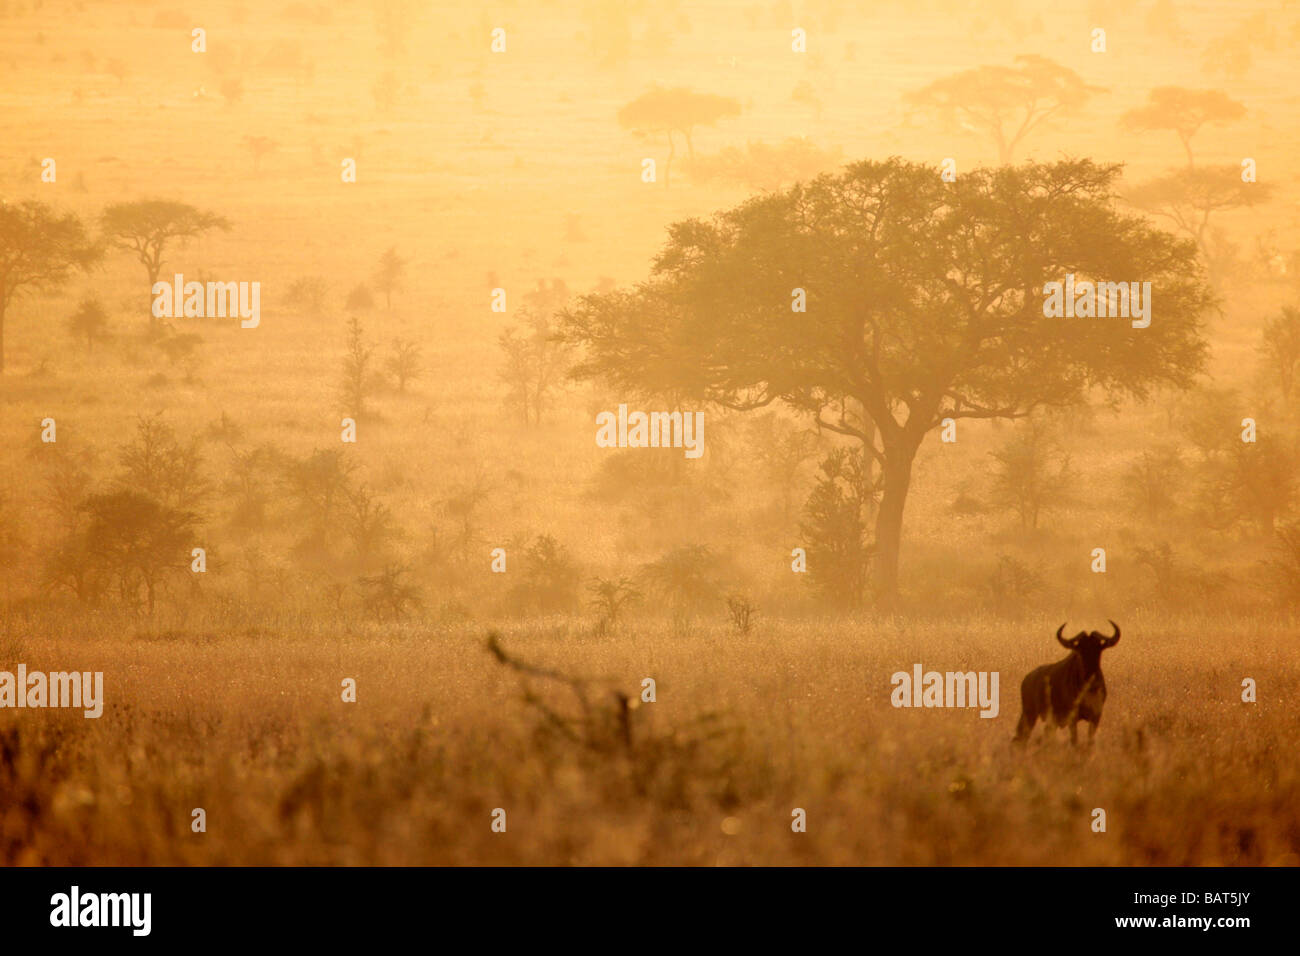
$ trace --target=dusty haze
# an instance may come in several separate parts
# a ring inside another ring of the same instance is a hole
[[[0,670],[103,672],[104,710],[0,707],[0,862],[7,864],[933,864],[1296,865],[1300,860],[1297,683],[1300,224],[1294,180],[1300,11],[1288,3],[808,2],[804,3],[0,2],[0,490]],[[1012,746],[1024,674],[1066,655],[1052,634],[1110,628],[1124,636],[1102,659],[1109,694],[1095,742],[1072,747],[1060,731]],[[130,246],[145,209],[182,230],[163,244],[160,281],[259,284],[257,319],[154,314],[150,271]],[[1068,266],[1103,280],[1153,282],[1150,328],[1119,318],[1045,318],[1035,297]],[[997,672],[999,711],[892,706],[893,674]],[[620,410],[702,414],[702,449],[601,447],[598,416]],[[882,222],[913,197],[930,211],[878,248],[854,215],[862,183],[891,196]],[[1002,314],[971,371],[943,377],[975,353],[963,337],[974,300]],[[975,296],[977,261],[987,250],[1010,292]],[[1068,184],[1079,209],[1040,205],[1039,176]],[[1001,143],[980,98],[1006,86]]]

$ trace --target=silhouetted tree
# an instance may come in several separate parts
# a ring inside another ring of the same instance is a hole
[[[88,269],[100,252],[89,239],[82,223],[73,213],[61,214],[42,202],[26,202],[15,204],[0,202],[0,375],[5,371],[4,336],[7,309],[21,290],[46,288],[64,282],[74,269]]]
[[[718,600],[720,595],[716,557],[706,545],[689,545],[675,548],[658,559],[643,566],[640,574],[648,588],[658,593],[668,602],[676,628],[684,627],[694,613],[707,603]]]
[[[512,589],[511,601],[518,610],[532,610],[539,614],[568,613],[577,606],[579,577],[577,566],[564,546],[551,535],[539,535],[522,555],[521,582]]]
[[[366,612],[382,623],[385,619],[401,620],[421,605],[418,587],[404,579],[410,573],[407,567],[389,564],[379,574],[360,578],[365,591],[363,601]]]
[[[373,296],[368,286],[364,284],[358,284],[347,295],[345,301],[345,308],[350,311],[363,311],[373,308],[374,303]]]
[[[1008,439],[990,454],[997,463],[993,471],[994,492],[1004,505],[1019,514],[1022,530],[1037,530],[1040,515],[1045,509],[1062,501],[1071,481],[1068,455],[1044,421],[1030,417]]]
[[[346,457],[341,448],[324,450],[318,449],[306,458],[287,462],[284,471],[283,480],[286,490],[297,506],[299,521],[304,524],[317,536],[323,536],[333,524],[337,510],[345,500],[357,465]]]
[[[1216,214],[1236,209],[1252,207],[1268,200],[1272,192],[1270,184],[1242,182],[1239,167],[1225,165],[1177,170],[1124,191],[1123,198],[1134,207],[1172,222],[1176,227],[1195,241],[1211,275],[1217,281],[1221,280],[1226,269],[1223,240],[1212,229],[1211,220]]]
[[[365,402],[371,391],[372,379],[372,362],[374,347],[366,342],[359,320],[355,317],[350,317],[346,326],[345,349],[340,389],[343,411],[355,418],[361,418],[365,413]]]
[[[106,337],[107,313],[102,304],[95,297],[85,297],[80,302],[77,309],[67,322],[69,332],[75,337],[85,339],[88,354],[93,351],[93,346],[96,341],[101,341]]]
[[[548,314],[525,307],[519,310],[520,324],[508,327],[499,335],[499,343],[506,361],[499,373],[501,381],[508,386],[506,402],[519,410],[525,424],[538,424],[553,392],[562,385],[569,351],[565,345],[557,340]]]
[[[731,146],[712,156],[701,156],[691,163],[689,170],[692,179],[702,182],[721,181],[741,184],[757,190],[779,189],[834,169],[841,163],[841,150],[822,150],[807,138],[791,137],[777,144],[750,141],[744,150]]]
[[[1146,105],[1128,111],[1121,116],[1121,125],[1128,129],[1137,131],[1158,130],[1172,130],[1177,134],[1186,152],[1189,167],[1195,165],[1190,140],[1206,124],[1223,125],[1242,118],[1246,112],[1245,107],[1222,92],[1214,90],[1197,90],[1167,86],[1150,90]]]
[[[741,106],[737,100],[719,95],[698,93],[685,88],[655,88],[632,101],[619,110],[618,119],[621,126],[644,136],[667,134],[670,149],[664,176],[665,185],[669,184],[672,160],[675,154],[674,132],[682,133],[686,141],[690,157],[694,160],[693,131],[697,126],[711,126],[723,118],[740,114]]]
[[[675,223],[648,279],[630,290],[586,296],[562,315],[562,338],[587,350],[572,372],[577,378],[598,378],[624,395],[661,395],[749,411],[780,401],[809,415],[824,429],[857,438],[883,475],[883,493],[876,524],[877,585],[886,603],[896,594],[902,523],[914,457],[926,435],[946,418],[1020,418],[1038,407],[1076,404],[1092,388],[1140,397],[1160,383],[1185,387],[1204,363],[1203,316],[1214,300],[1196,261],[1194,246],[1114,208],[1111,195],[1119,167],[1076,161],[974,170],[946,184],[932,167],[897,160],[855,163],[843,173],[752,200],[711,220]],[[1045,318],[1044,283],[1064,281],[1066,274],[1151,281],[1159,312],[1148,328],[1134,330],[1126,320]],[[807,293],[807,314],[791,314],[794,289]]]
[[[82,549],[86,558],[116,584],[120,599],[127,605],[138,606],[143,590],[143,601],[150,615],[154,611],[159,586],[169,573],[189,569],[197,519],[193,513],[169,507],[138,491],[124,490],[90,496],[83,506],[88,516],[83,534]]]
[[[141,200],[109,205],[101,218],[104,235],[112,245],[132,253],[147,270],[150,299],[150,331],[156,333],[159,321],[153,314],[152,305],[153,287],[158,281],[168,248],[175,240],[182,243],[213,229],[229,230],[230,224],[225,218],[179,202],[160,200]]]
[[[878,495],[865,456],[856,449],[841,448],[833,451],[823,460],[804,508],[800,528],[806,547],[809,581],[832,604],[848,607],[859,606],[866,594],[872,551],[869,530]]]
[[[198,509],[211,489],[204,475],[200,441],[197,437],[185,442],[178,439],[173,429],[162,418],[160,413],[150,416],[139,415],[135,439],[121,452],[121,470],[117,483],[121,489],[140,493],[166,506],[178,509]]]
[[[317,315],[324,311],[329,285],[323,277],[313,275],[299,277],[291,282],[285,293],[284,300],[286,305],[301,313]]]
[[[1174,445],[1165,445],[1150,449],[1145,449],[1125,472],[1123,485],[1133,508],[1154,523],[1165,519],[1172,515],[1178,504],[1177,493],[1182,484],[1186,469],[1178,447]]]
[[[1094,94],[1107,91],[1086,83],[1073,71],[1041,56],[1023,55],[1015,58],[1016,67],[987,65],[966,70],[938,80],[904,98],[913,108],[934,113],[952,130],[963,129],[990,135],[997,146],[1001,165],[1010,163],[1017,148],[1028,135],[1052,118],[1067,115],[1081,109]]]
[[[245,136],[243,141],[253,159],[255,171],[260,170],[261,163],[264,158],[277,150],[279,145],[274,139],[264,136]]]
[[[421,348],[416,342],[396,337],[392,344],[392,350],[386,361],[386,368],[397,380],[399,393],[404,393],[408,382],[418,379],[421,373]]]
[[[1296,393],[1297,374],[1300,369],[1300,309],[1288,306],[1282,308],[1280,314],[1269,320],[1262,331],[1259,351],[1266,371],[1275,379],[1283,397],[1289,404]]]
[[[602,635],[618,624],[625,609],[641,599],[642,595],[631,580],[625,577],[617,579],[594,578],[589,584],[587,590],[592,596],[589,604],[598,613],[598,630]]]
[[[391,294],[400,288],[406,264],[406,261],[398,256],[394,247],[389,247],[381,257],[371,282],[374,288],[385,295],[386,310],[391,310]]]

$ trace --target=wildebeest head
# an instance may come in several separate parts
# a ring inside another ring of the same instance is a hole
[[[1114,633],[1109,637],[1097,631],[1087,632],[1082,631],[1072,638],[1063,638],[1064,622],[1056,633],[1056,638],[1061,645],[1080,656],[1082,660],[1087,674],[1096,673],[1099,669],[1100,656],[1102,651],[1115,645],[1120,640],[1120,629],[1113,620],[1109,621]]]

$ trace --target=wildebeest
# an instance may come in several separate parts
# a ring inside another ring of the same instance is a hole
[[[1098,632],[1081,632],[1069,639],[1063,638],[1064,622],[1056,633],[1056,640],[1071,652],[1065,660],[1036,668],[1025,677],[1021,685],[1022,711],[1015,738],[1016,742],[1025,742],[1038,720],[1050,721],[1058,727],[1068,725],[1072,744],[1077,742],[1077,721],[1082,720],[1089,722],[1089,742],[1095,735],[1107,693],[1100,665],[1100,652],[1118,643],[1120,636],[1120,627],[1112,620],[1113,635],[1108,637]]]

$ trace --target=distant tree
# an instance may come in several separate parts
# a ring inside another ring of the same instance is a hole
[[[132,253],[145,268],[148,276],[150,303],[150,332],[156,334],[159,328],[158,318],[153,315],[152,306],[153,286],[158,282],[168,248],[174,241],[184,243],[213,229],[229,230],[230,224],[225,218],[179,202],[160,200],[141,200],[109,205],[102,214],[102,229],[109,242],[118,248]]]
[[[800,526],[808,561],[808,578],[815,589],[830,603],[843,607],[858,607],[866,596],[872,553],[870,525],[878,498],[877,490],[864,455],[859,449],[839,448],[831,452],[822,462],[805,506]]]
[[[1017,418],[1040,407],[1078,405],[1092,388],[1141,397],[1160,384],[1186,387],[1205,362],[1202,323],[1214,300],[1191,244],[1113,208],[1113,188],[1120,169],[1083,160],[972,170],[945,184],[933,167],[896,160],[852,164],[842,173],[753,199],[708,221],[676,222],[647,280],[626,291],[586,296],[561,315],[561,338],[585,351],[571,372],[578,379],[596,379],[619,393],[753,411],[779,401],[807,415],[823,429],[857,439],[884,479],[874,542],[877,566],[873,576],[883,605],[896,597],[901,534],[913,463],[924,438],[947,418]],[[1103,277],[1142,276],[1161,292],[1160,320],[1139,331],[1122,320],[1072,320],[1044,317],[1044,285],[1070,273]],[[794,289],[805,290],[807,313],[791,316]]]
[[[729,147],[712,156],[701,156],[692,163],[689,171],[692,179],[703,182],[722,181],[737,183],[758,190],[775,190],[835,169],[842,162],[840,150],[823,150],[806,138],[791,137],[778,144],[750,141],[744,150]]]
[[[728,595],[726,602],[727,608],[734,630],[741,635],[750,635],[758,616],[757,609],[748,597],[738,594]]]
[[[1016,67],[987,65],[952,74],[905,96],[905,102],[916,109],[936,114],[950,129],[977,131],[991,136],[998,149],[1000,165],[1011,163],[1016,150],[1027,136],[1050,120],[1076,112],[1095,94],[1107,91],[1087,84],[1073,71],[1049,59],[1035,55],[1022,55],[1015,58]]]
[[[121,470],[116,483],[123,490],[137,492],[168,507],[186,510],[199,508],[210,492],[210,485],[204,474],[200,440],[196,438],[182,442],[160,414],[138,416],[135,439],[123,449],[120,456]]]
[[[446,514],[457,526],[452,543],[461,564],[466,565],[472,560],[479,538],[477,527],[478,511],[488,498],[489,490],[482,476],[477,476],[470,484],[461,487],[441,503]]]
[[[1178,445],[1165,445],[1143,451],[1124,473],[1124,485],[1134,509],[1154,523],[1168,518],[1177,508],[1177,493],[1182,483],[1186,469]]]
[[[587,590],[592,596],[589,604],[598,613],[598,629],[601,634],[606,633],[620,622],[624,609],[642,599],[642,593],[634,586],[634,582],[626,577],[616,579],[595,578],[589,584]]]
[[[238,104],[242,101],[244,93],[244,87],[241,79],[237,77],[231,77],[223,80],[219,88],[220,93],[225,101],[226,107],[232,107]]]
[[[1296,394],[1300,371],[1300,309],[1286,305],[1279,314],[1268,321],[1261,334],[1261,339],[1258,349],[1266,372],[1274,378],[1286,402],[1290,404]]]
[[[371,283],[375,289],[384,294],[386,303],[386,310],[391,310],[391,294],[400,289],[406,262],[398,256],[394,247],[389,247],[381,257],[377,268],[372,278]]]
[[[377,0],[373,7],[373,13],[376,30],[380,38],[379,51],[386,62],[400,58],[406,51],[408,38],[412,32],[414,24],[414,3],[410,0]]]
[[[392,511],[364,486],[346,491],[345,497],[346,506],[345,519],[351,547],[357,563],[362,568],[368,568],[387,556],[390,545],[397,533]]]
[[[577,566],[565,547],[551,535],[539,535],[522,556],[521,580],[511,595],[516,608],[532,610],[540,614],[567,613],[577,607],[579,576]]]
[[[1267,578],[1266,583],[1270,595],[1286,607],[1300,607],[1300,523],[1294,522],[1278,528],[1276,539],[1272,547],[1272,556],[1263,563]]]
[[[373,308],[374,303],[373,296],[368,286],[360,283],[349,292],[345,300],[345,308],[349,311],[364,311]]]
[[[1273,536],[1279,521],[1291,511],[1297,494],[1296,455],[1282,438],[1267,434],[1258,437],[1255,443],[1236,442],[1230,446],[1230,453],[1220,467],[1211,471],[1211,492],[1219,520],[1213,523],[1224,526],[1237,521],[1249,522],[1264,536]]]
[[[520,323],[507,328],[498,336],[505,363],[499,374],[501,381],[508,386],[506,402],[518,410],[525,424],[540,424],[543,412],[549,406],[551,394],[562,385],[569,357],[569,348],[555,338],[555,331],[548,314],[526,307],[519,309]]]
[[[45,473],[44,478],[45,486],[40,500],[55,517],[61,529],[69,535],[76,532],[84,515],[81,505],[90,492],[92,481],[91,472],[97,457],[93,449],[70,450],[58,444],[42,448],[39,460]]]
[[[1267,11],[1260,11],[1239,22],[1236,29],[1222,33],[1217,32],[1207,44],[1202,57],[1203,68],[1209,74],[1221,74],[1229,79],[1240,80],[1249,72],[1254,60],[1254,48],[1259,47],[1270,50],[1274,48],[1277,29],[1271,25]]]
[[[107,72],[118,80],[120,85],[129,73],[127,66],[120,58],[112,58],[106,62],[105,68]]]
[[[1199,520],[1207,527],[1223,531],[1243,523],[1252,524],[1261,535],[1273,535],[1278,522],[1289,513],[1297,496],[1296,457],[1288,441],[1275,432],[1261,431],[1254,442],[1241,441],[1244,406],[1240,396],[1234,390],[1202,388],[1185,396],[1178,413],[1183,441],[1192,449],[1194,471],[1199,481]]]
[[[1011,436],[990,454],[996,463],[993,473],[995,495],[1003,505],[1019,514],[1022,530],[1037,530],[1040,514],[1046,509],[1063,501],[1072,481],[1068,455],[1042,419],[1029,418],[1024,420]]]
[[[193,513],[170,507],[138,491],[124,490],[90,496],[83,505],[88,517],[83,533],[82,549],[87,559],[117,585],[118,595],[124,604],[137,608],[142,601],[149,614],[154,613],[158,589],[168,574],[189,569],[197,522]]]
[[[1150,90],[1146,105],[1128,111],[1121,116],[1120,122],[1125,128],[1136,131],[1171,130],[1177,134],[1186,152],[1189,168],[1195,164],[1190,141],[1204,125],[1223,125],[1241,119],[1247,113],[1244,105],[1217,90],[1195,90],[1178,87],[1166,86]]]
[[[339,448],[324,450],[318,449],[304,459],[289,459],[285,464],[283,476],[284,488],[295,503],[299,522],[306,525],[314,537],[321,537],[334,526],[336,516],[345,502],[352,485],[352,479],[356,466]]]
[[[269,137],[263,136],[249,136],[244,137],[243,141],[253,160],[255,170],[260,170],[262,160],[277,150],[279,145],[277,141]]]
[[[60,214],[44,203],[30,201],[16,204],[0,202],[0,375],[4,372],[4,334],[7,309],[18,294],[25,289],[41,289],[63,283],[75,269],[88,269],[98,256],[98,249],[88,238],[82,222],[73,213]]]
[[[10,582],[15,580],[25,548],[25,542],[21,533],[15,513],[17,509],[13,508],[9,499],[4,493],[0,493],[0,597],[8,598]]]
[[[199,351],[203,343],[203,338],[198,333],[178,333],[165,336],[158,340],[157,344],[172,366],[180,365],[184,367],[187,382],[192,382],[195,371],[200,362],[201,356]]]
[[[87,296],[82,299],[77,309],[69,319],[67,325],[69,331],[74,337],[85,339],[88,354],[93,351],[93,346],[96,341],[102,341],[106,338],[107,312],[97,298]]]
[[[355,418],[361,418],[366,412],[366,401],[372,390],[372,362],[374,347],[366,342],[359,320],[355,317],[350,317],[346,327],[345,350],[340,388],[343,411]]]
[[[774,413],[768,413],[757,418],[754,422],[750,437],[755,456],[762,465],[764,475],[777,489],[781,518],[790,517],[795,488],[803,466],[816,455],[821,441],[813,431],[798,426],[789,420]]]
[[[1223,278],[1226,268],[1222,238],[1212,230],[1212,217],[1231,210],[1253,207],[1268,200],[1273,192],[1269,183],[1242,183],[1239,167],[1223,165],[1177,170],[1122,192],[1123,199],[1136,208],[1171,222],[1180,230],[1195,241],[1212,278],[1217,282]]]
[[[737,100],[719,95],[698,93],[685,88],[655,88],[627,104],[618,112],[618,120],[621,126],[644,136],[667,135],[670,153],[665,167],[664,183],[669,184],[672,160],[675,154],[674,132],[681,133],[685,139],[690,157],[694,160],[693,131],[697,126],[712,126],[724,117],[740,115],[741,105]]]
[[[289,284],[284,296],[284,303],[296,311],[305,314],[318,315],[325,310],[328,291],[328,283],[323,277],[315,275],[297,277]]]
[[[386,368],[397,380],[399,393],[404,393],[408,382],[418,379],[421,374],[421,346],[410,340],[395,337],[392,344],[392,350],[386,361]]]
[[[658,559],[643,566],[640,573],[647,587],[661,595],[668,603],[676,624],[680,627],[688,622],[692,614],[707,604],[720,599],[720,585],[717,579],[717,558],[706,545],[689,545],[675,548]]]
[[[266,524],[268,507],[271,501],[275,475],[285,467],[284,455],[273,445],[267,443],[243,450],[230,444],[231,463],[222,484],[225,499],[230,505],[229,525],[237,530],[254,531],[262,529]]]
[[[360,579],[365,590],[363,601],[366,612],[382,623],[385,619],[400,620],[421,606],[418,587],[406,580],[410,570],[403,566],[389,564],[378,574]]]
[[[998,613],[1015,617],[1021,617],[1026,607],[1045,587],[1042,575],[1025,563],[1009,555],[1003,554],[998,557],[997,566],[986,582],[994,608]]]
[[[525,292],[522,298],[522,304],[532,310],[551,316],[568,304],[571,294],[564,279],[556,277],[549,280],[539,278],[534,289]]]

